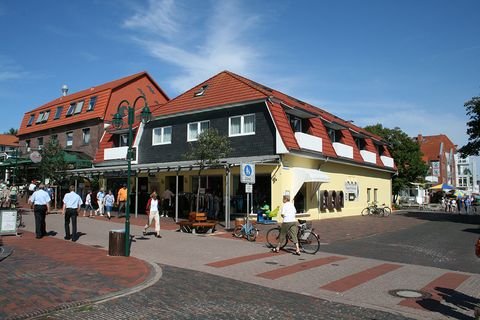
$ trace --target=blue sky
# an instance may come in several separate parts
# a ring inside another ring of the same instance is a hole
[[[60,96],[62,84],[68,84],[70,93],[145,70],[149,73],[171,98],[223,70],[229,70],[318,106],[360,126],[379,123],[390,128],[398,126],[411,136],[445,134],[460,146],[467,142],[464,101],[480,94],[480,24],[478,20],[480,1],[412,0],[345,1],[229,0],[201,1],[145,0],[140,1],[88,0],[57,1],[49,0],[2,0],[0,4],[0,102],[3,111],[0,121],[0,133],[19,126],[24,113]]]

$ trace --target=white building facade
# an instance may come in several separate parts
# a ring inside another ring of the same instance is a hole
[[[457,177],[455,185],[458,190],[461,190],[468,194],[479,193],[480,189],[479,187],[478,180],[477,159],[474,157],[461,158],[461,155],[457,153],[455,156],[455,163],[457,171]]]

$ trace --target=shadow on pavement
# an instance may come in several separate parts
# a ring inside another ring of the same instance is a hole
[[[461,214],[456,213],[438,212],[434,213],[428,212],[408,212],[403,214],[405,215],[403,216],[415,218],[423,220],[434,221],[447,221],[456,223],[473,224],[480,225],[480,215],[476,214],[475,215],[469,214],[468,215],[463,213]]]

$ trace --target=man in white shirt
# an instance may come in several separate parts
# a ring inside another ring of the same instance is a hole
[[[63,213],[65,217],[64,219],[65,225],[65,235],[64,240],[70,240],[70,239],[74,242],[78,240],[77,229],[77,218],[79,210],[83,202],[81,198],[75,191],[75,186],[71,185],[69,189],[71,191],[65,195],[63,201]],[[72,224],[72,233],[70,233],[70,219]]]
[[[103,187],[102,189],[101,187],[96,196],[97,198],[98,209],[95,212],[95,214],[100,214],[98,215],[103,216],[104,210],[104,201],[105,195]]]
[[[30,196],[29,203],[33,206],[34,210],[35,222],[35,231],[37,240],[42,238],[42,237],[47,235],[46,228],[46,215],[50,212],[50,207],[49,202],[50,204],[51,199],[47,192],[43,189],[45,188],[44,184],[40,184],[38,189]]]
[[[283,205],[281,211],[281,215],[283,219],[280,232],[279,240],[278,244],[276,248],[272,248],[272,252],[278,253],[282,244],[285,243],[285,238],[288,232],[291,239],[294,244],[295,244],[296,248],[295,255],[300,255],[300,251],[297,236],[298,229],[296,219],[296,213],[297,211],[293,203],[290,202],[290,195],[283,195]]]

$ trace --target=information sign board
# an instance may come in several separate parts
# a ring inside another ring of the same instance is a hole
[[[0,234],[4,235],[5,234],[16,234],[17,230],[16,226],[17,222],[16,223],[17,217],[17,211],[15,210],[1,210],[0,213]]]
[[[255,165],[253,164],[241,164],[240,167],[240,182],[243,183],[255,184]]]

